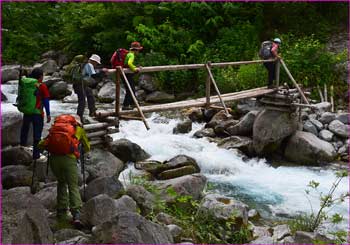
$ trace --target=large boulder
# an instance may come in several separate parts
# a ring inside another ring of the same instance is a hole
[[[216,135],[214,131],[214,129],[210,128],[204,128],[202,129],[201,129],[195,132],[193,136],[195,138],[211,137],[210,138],[217,136]]]
[[[43,82],[47,85],[48,89],[49,88],[56,83],[60,82],[61,80],[62,82],[62,78],[50,76],[44,76]]]
[[[143,216],[146,216],[152,212],[156,207],[156,200],[154,195],[146,190],[143,186],[135,185],[129,185],[126,190],[126,194],[130,196],[134,200],[135,200],[137,204],[140,209]]]
[[[126,139],[119,139],[119,140],[111,142],[109,145],[109,149],[113,154],[124,162],[131,161],[135,162],[144,160],[150,157],[150,155],[146,152],[138,145]]]
[[[105,84],[104,84],[102,88],[99,91],[97,96],[100,102],[105,103],[112,103],[115,99],[115,94],[116,86],[114,82],[109,82]]]
[[[235,135],[248,136],[252,135],[254,121],[258,112],[259,111],[251,111],[248,113],[236,124],[227,128],[226,131],[231,135]]]
[[[61,229],[54,233],[55,240],[57,243],[58,244],[88,244],[90,243],[89,240],[91,236],[86,234],[81,231],[74,229]]]
[[[350,124],[350,113],[339,113],[341,114],[337,115],[335,119],[345,124]]]
[[[38,199],[31,195],[29,187],[25,188],[21,187],[5,191],[2,192],[2,244],[52,244],[54,241],[52,232],[49,227],[48,218],[47,220],[48,213]]]
[[[62,81],[57,81],[59,82],[55,82],[50,88],[49,86],[50,95],[50,99],[55,99],[59,100],[64,98],[65,96],[70,94],[69,90],[68,89],[68,85],[66,82]]]
[[[254,122],[253,131],[253,144],[256,154],[262,155],[273,152],[278,149],[281,143],[284,139],[292,134],[296,131],[297,127],[297,118],[290,114],[286,112],[282,112],[273,110],[264,110],[258,114]]]
[[[213,116],[211,120],[204,126],[207,128],[214,128],[218,125],[230,119],[232,119],[232,117],[231,115],[227,115],[224,110],[221,110]]]
[[[117,244],[166,244],[173,243],[172,237],[169,231],[166,227],[159,224],[154,223],[146,219],[138,214],[131,212],[123,212],[118,214],[108,221],[107,221],[100,225],[96,226],[93,230],[93,236],[95,243],[102,244],[108,243]]]
[[[140,77],[139,82],[139,86],[143,89],[148,92],[152,92],[156,91],[156,85],[153,80],[151,75],[149,74],[142,74]]]
[[[10,111],[6,111],[2,110],[1,120],[2,120],[1,134],[2,140],[2,147],[10,145],[19,145],[20,143],[20,135],[22,124],[23,114],[16,110]],[[28,140],[27,144],[32,144],[32,129],[31,127],[28,136]]]
[[[35,194],[35,197],[37,197],[45,208],[51,211],[54,211],[56,207],[57,199],[57,187],[55,186],[50,186],[52,187],[48,187],[41,190]]]
[[[119,196],[124,192],[124,188],[121,182],[114,176],[112,177],[101,177],[94,180],[90,182],[86,188],[86,194],[85,201],[87,201],[96,196],[100,194],[106,194],[111,197],[114,198]]]
[[[219,136],[223,136],[225,137],[230,135],[229,130],[230,129],[234,128],[235,125],[239,123],[239,120],[235,120],[234,118],[230,118],[218,123],[214,128],[215,133]],[[232,130],[240,130],[243,128],[236,127],[236,128]],[[243,124],[240,125],[243,126]]]
[[[47,60],[42,63],[35,64],[33,68],[41,68],[45,74],[50,74],[48,75],[52,74],[57,71],[59,67],[58,66],[55,60],[50,60],[52,59],[48,60]]]
[[[304,123],[303,128],[303,130],[307,132],[311,133],[317,136],[318,135],[318,131],[315,125],[309,120],[308,120]]]
[[[120,172],[125,168],[124,163],[110,152],[99,148],[93,148],[90,154],[90,158],[86,163],[86,170],[88,171],[89,175],[88,182],[92,181],[92,180],[100,177],[119,176]]]
[[[168,94],[164,92],[159,91],[155,91],[148,95],[147,94],[146,101],[146,102],[155,103],[164,103],[174,101],[175,97],[174,95]]]
[[[253,142],[251,138],[243,136],[232,136],[223,139],[218,142],[218,146],[221,148],[228,149],[238,149],[248,155],[252,155],[254,152],[253,146]]]
[[[18,80],[19,78],[19,65],[4,65],[6,66],[2,66],[1,69],[2,74],[1,79],[2,83],[6,83],[7,81],[14,80]]]
[[[342,138],[349,138],[349,126],[345,124],[338,120],[333,120],[328,126],[329,130],[335,134],[336,135]]]
[[[192,121],[188,119],[189,120],[182,121],[184,122],[179,122],[173,130],[173,133],[176,134],[184,134],[190,132],[192,129]]]
[[[125,212],[127,211],[132,212],[136,212],[136,204],[133,199],[126,195],[123,196],[117,200],[114,199],[105,194],[101,194],[86,202],[83,206],[81,212],[81,219],[84,224],[92,227],[103,223],[109,220],[120,212]]]
[[[20,165],[8,165],[10,166],[6,166],[1,169],[2,179],[2,185],[4,189],[8,189],[21,186],[30,186],[32,181],[32,171],[29,171],[26,166]]]
[[[14,147],[8,147],[2,150],[1,153],[1,164],[2,166],[13,165],[24,165],[29,166],[32,162],[32,154],[27,148],[20,146],[16,146]]]
[[[319,119],[320,122],[324,124],[329,124],[331,121],[335,120],[336,115],[334,113],[330,112],[326,112],[324,113],[323,113]]]
[[[249,113],[251,111],[256,111],[256,110],[260,111],[261,109],[259,105],[257,103],[256,98],[249,98],[251,99],[247,99],[239,100],[236,107],[238,113],[242,115]]]
[[[326,162],[330,162],[336,158],[336,153],[333,145],[316,137],[314,134],[306,132],[301,131],[297,131],[288,139],[285,151],[285,157],[289,160],[301,164],[317,164]]]

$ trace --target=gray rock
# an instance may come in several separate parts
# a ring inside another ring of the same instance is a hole
[[[168,94],[164,92],[158,91],[154,91],[156,92],[153,92],[146,97],[146,102],[157,103],[164,103],[173,101],[175,98],[175,96],[173,95]]]
[[[319,121],[324,124],[328,124],[332,121],[335,120],[336,115],[334,113],[330,112],[326,112],[322,114],[319,120]]]
[[[341,113],[337,115],[335,119],[340,121],[341,122],[345,124],[350,124],[350,119],[349,121],[350,113]]]
[[[204,216],[210,213],[214,219],[219,220],[228,220],[235,219],[235,228],[239,230],[242,225],[248,225],[248,206],[240,201],[217,194],[208,194],[203,198],[202,203],[199,209],[199,213]]]
[[[141,215],[146,216],[152,212],[155,208],[156,206],[155,199],[154,195],[147,191],[143,186],[135,185],[129,185],[126,190],[126,194],[130,196],[134,200],[135,200],[137,204],[141,211]]]
[[[108,243],[117,244],[166,244],[173,243],[172,235],[167,228],[161,225],[154,223],[135,213],[131,212],[122,212],[112,218],[108,221],[100,225],[96,226],[93,230],[93,237],[95,243],[100,243],[104,244]]]
[[[135,162],[144,160],[150,157],[150,155],[143,150],[140,146],[126,139],[120,139],[118,140],[113,142],[109,144],[109,148],[110,150],[113,154],[124,162],[131,161]]]
[[[106,194],[111,197],[114,198],[120,195],[124,190],[123,186],[119,180],[114,176],[112,177],[101,177],[96,179],[89,183],[87,187],[86,188],[86,201],[87,201],[96,196],[100,194]]]
[[[32,181],[32,171],[29,171],[26,166],[20,165],[9,165],[11,166],[6,166],[1,169],[2,179],[2,185],[4,189],[8,189],[21,186],[30,186]]]
[[[214,115],[212,119],[204,126],[207,128],[214,128],[221,123],[222,123],[227,120],[232,118],[231,115],[227,116],[224,110],[222,110],[220,111]]]
[[[115,94],[116,86],[114,82],[109,82],[105,84],[104,84],[102,88],[99,91],[97,96],[99,101],[103,103],[112,103],[115,99]]]
[[[189,109],[188,109],[185,114],[187,115],[192,122],[201,122],[205,120],[202,109],[200,108],[194,107]]]
[[[30,188],[16,188],[2,192],[2,244],[50,244],[54,242],[52,231],[50,230],[47,218],[48,213],[39,200],[29,193]]]
[[[5,94],[1,91],[1,102],[7,102],[8,100]]]
[[[214,129],[210,128],[203,128],[203,129],[196,131],[193,136],[195,138],[211,137],[215,137],[216,135],[214,131]]]
[[[316,126],[309,120],[308,120],[304,123],[303,128],[303,130],[307,132],[311,133],[317,136],[318,136],[318,132]]]
[[[313,105],[315,106],[317,110],[319,115],[321,115],[325,112],[329,111],[331,108],[331,103],[329,102],[323,102]]]
[[[90,241],[91,237],[89,236],[75,236],[77,237],[70,238],[70,239],[58,242],[57,244],[88,244],[92,243]]]
[[[288,141],[285,151],[285,157],[289,160],[301,164],[316,164],[320,163],[329,162],[335,159],[336,153],[334,147],[329,143],[318,138],[314,135],[310,133],[301,131],[297,131]]]
[[[67,95],[67,96],[63,98],[62,102],[65,103],[76,103],[78,102],[78,98],[77,94],[73,93],[70,94],[72,95]]]
[[[311,232],[297,231],[296,230],[294,238],[296,244],[313,244],[315,240],[320,241],[321,241],[325,243],[332,243],[332,241],[326,237],[318,233]]]
[[[173,133],[176,134],[184,134],[190,132],[192,129],[192,121],[190,120],[186,120],[182,122],[179,122],[173,130]]]
[[[271,231],[271,228],[263,226],[253,226],[252,235],[253,235],[253,239],[256,239],[260,237],[271,237],[271,234],[272,236],[270,229]]]
[[[323,129],[323,124],[319,121],[315,119],[310,119],[310,121],[314,126],[315,124],[315,126],[317,129],[319,131]]]
[[[144,101],[146,99],[147,93],[146,94],[145,90],[140,89],[142,90],[137,90],[135,93],[135,95],[138,101]]]
[[[84,224],[90,226],[95,226],[103,223],[109,220],[120,212],[136,212],[136,204],[134,200],[130,197],[125,195],[117,200],[113,199],[105,194],[101,194],[96,196],[85,203],[82,208],[81,213],[81,219]]]
[[[51,186],[53,187],[48,187],[41,190],[35,194],[35,197],[39,199],[42,205],[46,208],[51,211],[54,211],[56,207],[57,199],[57,187],[55,186]]]
[[[23,114],[16,110],[12,111],[6,111],[2,110],[1,121],[2,121],[1,134],[2,139],[1,144],[2,144],[2,148],[9,145],[19,145],[20,143],[20,134],[22,123]],[[32,129],[31,127],[28,136],[28,140],[27,144],[32,144],[32,140],[33,138],[32,133]]]
[[[167,214],[162,212],[161,212],[157,214],[156,219],[158,222],[166,225],[173,224],[174,222],[174,218]]]
[[[251,220],[256,220],[260,219],[261,216],[260,215],[258,211],[254,209],[252,209],[248,211],[248,219]]]
[[[247,99],[239,100],[237,106],[237,112],[241,114],[241,115],[249,113],[251,111],[257,110],[260,111],[261,109],[261,107],[257,105],[256,100],[256,98],[249,98],[251,99]]]
[[[229,118],[224,121],[218,123],[214,128],[215,133],[219,136],[228,136],[231,134],[228,131],[229,128],[233,128],[235,125],[239,123],[239,121],[232,118]],[[237,127],[235,130],[238,129]]]
[[[285,138],[294,133],[297,127],[297,119],[288,113],[270,110],[264,110],[258,114],[254,122],[253,131],[253,145],[256,153],[260,155],[267,154],[273,152],[278,149],[281,143]]]
[[[218,142],[218,146],[221,148],[228,149],[238,149],[245,153],[249,155],[253,153],[253,142],[251,138],[243,136],[230,136],[232,137],[225,138],[223,139]]]
[[[55,240],[59,242],[58,244],[60,244],[60,242],[67,241],[68,241],[74,238],[80,237],[80,240],[83,236],[85,238],[89,238],[90,236],[86,234],[81,231],[74,229],[61,229],[56,232],[55,231],[54,237],[55,235]],[[65,243],[68,244],[78,244],[76,243]]]
[[[259,111],[251,111],[243,117],[238,123],[233,126],[228,127],[226,130],[230,135],[235,135],[248,136],[252,135],[254,121],[258,112]]]
[[[47,60],[40,64],[35,64],[33,68],[41,68],[45,74],[52,74],[57,71],[59,67],[58,66],[55,60]]]
[[[300,117],[302,121],[304,121],[308,119],[309,117],[307,112],[303,111],[301,111],[301,116]]]
[[[338,120],[335,120],[331,122],[328,127],[331,132],[332,132],[336,135],[343,138],[349,138],[349,126],[345,124]]]
[[[68,85],[67,83],[63,81],[58,81],[60,82],[55,82],[50,88],[49,86],[50,95],[50,99],[55,99],[59,100],[64,98],[67,95],[71,94],[68,89]]]
[[[343,145],[343,146],[339,148],[338,153],[339,154],[344,154],[349,155],[349,149],[348,145]]]
[[[143,89],[148,92],[153,92],[157,90],[155,83],[154,83],[151,75],[147,74],[141,74],[139,82],[139,86]]]
[[[7,81],[14,80],[18,80],[19,78],[19,65],[13,65],[9,66],[3,66],[1,67],[2,77],[1,75],[2,84],[6,83]]]
[[[94,179],[101,177],[119,176],[120,173],[125,167],[124,163],[110,152],[99,148],[93,148],[90,154],[91,158],[87,161],[86,162],[86,169],[89,173],[89,177],[87,181],[89,182]]]
[[[186,155],[178,155],[164,162],[169,168],[176,168],[186,166],[190,166],[188,165],[194,166],[199,172],[200,170],[200,169],[195,159]]]
[[[309,114],[308,117],[308,119],[313,119],[317,120],[317,116],[318,118],[317,114],[313,113],[314,114]]]
[[[321,130],[319,134],[319,137],[324,140],[330,142],[331,142],[334,135],[333,133],[328,130],[324,130],[326,129],[322,130]]]
[[[264,236],[262,237],[260,237],[250,242],[250,244],[273,244],[274,242],[273,238],[272,237]]]
[[[163,171],[156,176],[156,178],[162,180],[171,179],[179,177],[196,173],[197,173],[201,172],[193,166],[191,165],[186,165],[188,166],[184,166],[177,168],[171,169]]]
[[[43,82],[47,85],[48,89],[49,88],[54,84],[59,82],[62,81],[62,78],[58,77],[48,76],[44,76]]]
[[[183,230],[182,228],[176,225],[172,224],[168,225],[167,226],[167,227],[173,238],[175,242],[180,241],[180,237]]]
[[[13,165],[24,165],[28,166],[32,163],[33,159],[32,158],[32,154],[27,148],[20,146],[16,146],[14,147],[10,147],[6,148],[1,151],[1,164],[2,166]]]
[[[273,239],[277,241],[279,241],[288,236],[291,236],[291,231],[288,225],[284,224],[283,225],[279,225],[275,227],[273,227]]]

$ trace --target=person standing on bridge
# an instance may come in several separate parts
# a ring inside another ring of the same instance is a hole
[[[268,41],[266,41],[262,43],[261,48],[259,54],[263,59],[281,59],[280,55],[278,53],[278,49],[281,44],[281,40],[280,38],[276,38],[272,41],[274,42]],[[276,63],[274,62],[265,62],[264,65],[268,71],[268,88],[273,88],[273,82],[275,79],[275,71]]]
[[[131,88],[134,93],[135,93],[135,85],[134,78],[135,74],[140,72],[141,68],[142,67],[136,67],[134,64],[135,58],[138,54],[143,48],[140,44],[140,43],[135,41],[131,43],[130,52],[126,55],[124,63],[125,64],[124,68],[128,68],[134,73],[127,73],[126,76],[129,82]],[[126,88],[126,93],[122,109],[125,110],[131,110],[133,105],[134,105],[134,102],[132,98],[131,93],[127,87]]]

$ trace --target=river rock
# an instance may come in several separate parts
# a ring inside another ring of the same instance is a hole
[[[96,196],[100,194],[106,194],[111,197],[114,198],[118,196],[123,192],[124,192],[124,188],[121,182],[114,176],[112,177],[101,177],[94,180],[90,182],[86,188],[86,201],[87,201]]]
[[[125,195],[120,198],[116,200],[112,198],[105,194],[101,194],[96,196],[85,203],[82,208],[81,213],[81,219],[84,224],[91,227],[101,224],[109,220],[120,212],[136,212],[136,204],[134,200],[129,196]]]
[[[114,82],[109,82],[105,84],[104,84],[102,88],[99,91],[97,96],[99,101],[103,103],[112,103],[115,99],[115,94],[116,86]]]
[[[328,130],[324,130],[326,129],[322,130],[321,130],[319,134],[319,137],[324,140],[330,142],[331,142],[334,135],[333,133]]]
[[[1,164],[2,166],[13,165],[24,165],[28,166],[32,163],[33,159],[32,158],[32,154],[28,148],[20,146],[16,146],[14,147],[8,147],[2,150],[1,153]]]
[[[350,113],[341,113],[337,115],[335,119],[345,124],[350,124],[349,121],[350,123],[349,117],[350,119]]]
[[[317,164],[326,162],[330,162],[336,158],[336,153],[334,147],[328,142],[321,140],[311,133],[300,131],[295,132],[289,139],[285,151],[285,157],[289,160],[301,164]]]
[[[224,110],[222,110],[220,111],[214,115],[212,119],[204,126],[207,128],[214,128],[218,125],[224,121],[229,120],[227,119],[231,119],[231,115],[227,116]]]
[[[43,84],[44,82],[47,86],[49,88],[56,83],[60,82],[61,80],[62,82],[62,78],[50,76],[44,76],[43,80]]]
[[[319,119],[320,122],[324,124],[329,124],[331,121],[335,120],[336,115],[334,113],[330,112],[326,112],[324,113],[323,113]]]
[[[21,186],[30,186],[32,181],[32,171],[29,171],[26,166],[20,165],[8,165],[10,166],[6,166],[1,169],[2,179],[2,185],[4,189],[8,189]]]
[[[264,110],[258,114],[254,122],[253,131],[253,144],[256,154],[262,155],[273,152],[278,149],[281,143],[285,138],[294,133],[297,128],[297,121],[295,117],[288,113],[271,110]]]
[[[164,103],[173,101],[175,98],[175,96],[173,95],[168,94],[164,92],[159,91],[155,91],[148,95],[147,94],[146,101],[146,102],[155,103]]]
[[[221,140],[218,142],[218,146],[221,148],[228,149],[238,149],[245,153],[246,154],[250,155],[253,154],[254,149],[253,148],[253,142],[251,138],[243,136],[230,136],[232,137],[225,138]]]
[[[332,241],[326,237],[316,232],[310,232],[300,231],[296,231],[294,237],[295,243],[300,244],[313,244],[315,240],[316,241],[321,241],[325,243],[325,244],[330,243],[332,243]]]
[[[260,215],[258,211],[254,209],[250,209],[248,212],[248,219],[252,221],[254,221],[259,220],[261,216]]]
[[[86,163],[86,170],[87,170],[89,174],[89,178],[86,180],[89,182],[97,178],[102,177],[119,176],[120,172],[124,170],[125,166],[123,162],[110,152],[99,148],[93,148],[90,154],[90,158]]]
[[[315,126],[317,129],[319,131],[323,129],[323,124],[319,121],[315,119],[310,119],[310,121],[314,126],[315,124]]]
[[[220,136],[224,136],[225,137],[230,135],[229,131],[228,133],[228,128],[232,128],[234,126],[239,123],[239,121],[232,118],[230,118],[222,122],[219,122],[214,128],[214,132],[215,130],[216,135]]]
[[[249,135],[252,135],[254,121],[258,112],[259,111],[251,111],[243,117],[238,123],[233,126],[228,127],[226,130],[230,135],[251,136]]]
[[[182,122],[179,122],[173,130],[173,133],[176,134],[182,134],[189,133],[192,129],[192,121],[190,120],[186,120]]]
[[[161,212],[157,214],[156,219],[158,222],[166,225],[173,224],[175,222],[173,217],[165,213]]]
[[[181,240],[180,237],[181,239],[181,234],[183,230],[182,228],[174,224],[169,224],[171,225],[167,225],[167,227],[173,238],[175,242],[179,242]]]
[[[152,212],[155,208],[155,199],[154,195],[146,190],[143,186],[137,185],[129,185],[126,189],[126,194],[130,196],[134,200],[135,200],[137,204],[140,209],[143,216],[146,216]]]
[[[331,132],[332,132],[336,135],[343,138],[349,138],[349,126],[345,124],[338,120],[335,120],[331,122],[328,127]]]
[[[54,211],[56,207],[57,199],[57,187],[55,186],[50,186],[52,187],[48,187],[41,190],[35,194],[35,197],[39,199],[42,205],[47,209],[51,211]]]
[[[203,198],[202,203],[199,209],[199,213],[202,215],[211,214],[215,220],[223,220],[225,221],[235,219],[235,228],[239,230],[242,225],[248,225],[248,206],[240,201],[217,194],[208,194]]]
[[[50,60],[52,59],[48,60],[47,60],[42,63],[39,63],[35,64],[33,68],[41,68],[45,74],[50,74],[48,75],[52,74],[57,71],[59,67],[58,66],[55,60]]]
[[[205,176],[201,174],[194,174],[190,175],[187,175],[180,177],[164,181],[160,180],[153,183],[160,188],[163,192],[164,197],[167,202],[171,202],[174,201],[174,196],[169,196],[166,189],[170,188],[174,190],[177,194],[181,196],[183,195],[187,195],[191,196],[194,200],[198,200],[202,197],[202,193],[205,186],[207,180]]]
[[[173,243],[172,235],[167,228],[161,225],[152,222],[148,220],[136,213],[130,212],[123,212],[119,213],[111,219],[97,226],[93,230],[93,236],[95,243],[102,244],[110,243],[115,244],[166,244]]]
[[[184,111],[184,115],[188,117],[192,122],[201,122],[205,121],[204,113],[202,108],[194,107],[190,107],[192,108],[186,109]]]
[[[113,154],[124,162],[131,161],[135,162],[144,160],[150,157],[150,155],[146,152],[138,145],[126,139],[120,139],[118,140],[113,142],[109,144],[109,148],[110,150]]]
[[[307,132],[311,133],[317,136],[318,136],[318,132],[316,126],[309,120],[308,120],[304,123],[303,128],[303,130]]]
[[[273,227],[273,239],[276,241],[280,241],[284,238],[288,236],[291,236],[291,231],[288,225],[284,224],[282,225],[278,225],[275,227]]]
[[[2,244],[51,244],[54,242],[52,230],[51,232],[47,218],[48,213],[39,200],[30,194],[30,189],[21,187],[22,188],[16,188],[9,190],[4,190],[2,193]]]
[[[58,81],[60,82],[55,82],[50,88],[49,86],[50,95],[50,99],[56,100],[55,99],[59,100],[62,99],[67,95],[71,93],[68,90],[68,85],[67,83],[63,81]]]
[[[210,128],[203,128],[203,129],[196,131],[193,136],[195,138],[211,137],[215,137],[216,135],[214,131],[214,129]]]
[[[178,155],[164,162],[169,168],[167,169],[173,168],[177,168],[185,166],[193,166],[199,173],[200,169],[196,161],[196,160],[191,157],[184,155]]]
[[[12,111],[6,111],[2,110],[1,120],[2,120],[1,134],[2,140],[2,147],[10,145],[19,145],[20,143],[20,134],[22,123],[23,114],[18,111],[15,109]],[[28,140],[27,145],[32,144],[32,127],[30,127],[30,130],[28,136]]]
[[[150,93],[156,91],[156,85],[153,80],[151,75],[149,74],[141,74],[139,81],[139,86],[146,91]]]
[[[145,101],[147,94],[145,90],[141,89],[139,91],[138,89],[135,93],[135,95],[138,101]]]
[[[19,65],[6,65],[1,67],[2,77],[1,75],[1,80],[3,84],[7,82],[7,81],[14,80],[18,80],[19,78]]]
[[[76,93],[70,93],[72,94],[68,95],[67,96],[63,98],[62,102],[65,103],[78,103],[78,97]]]
[[[325,112],[329,111],[331,108],[331,103],[329,102],[323,102],[313,105],[315,106],[317,111],[319,115],[321,115]]]
[[[237,106],[237,112],[241,114],[241,115],[249,113],[251,111],[259,111],[262,109],[257,105],[256,100],[256,98],[249,98],[251,99],[247,99],[239,100]]]
[[[256,239],[260,237],[271,237],[272,233],[271,235],[271,228],[263,226],[253,226],[252,235],[254,240],[255,239]]]
[[[206,122],[209,122],[213,117],[219,110],[218,109],[210,108],[207,109],[206,107],[203,111],[203,115]]]
[[[344,155],[342,154],[349,155],[349,146],[346,144],[347,145],[343,145],[343,146],[339,148],[338,153],[339,154]]]
[[[91,237],[81,231],[74,229],[61,229],[54,233],[55,240],[59,243],[56,244],[64,244],[60,242],[68,241],[72,241],[73,243],[64,243],[67,244],[82,244],[80,243],[75,243],[71,240],[73,239],[75,240],[79,239],[79,241],[82,241],[82,238],[85,238],[87,240]],[[86,240],[85,243],[87,243]]]
[[[186,175],[194,174],[200,172],[193,166],[184,166],[178,168],[166,170],[158,174],[156,178],[162,180],[171,179],[179,177]]]

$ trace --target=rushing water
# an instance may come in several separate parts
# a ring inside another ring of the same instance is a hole
[[[310,180],[314,180],[320,183],[319,190],[326,194],[336,178],[333,170],[316,167],[295,167],[287,166],[273,167],[264,160],[256,158],[245,161],[235,151],[223,149],[205,139],[198,139],[192,138],[193,133],[204,126],[194,123],[192,131],[187,134],[174,135],[172,131],[180,119],[169,119],[153,113],[148,120],[151,129],[147,131],[141,121],[121,121],[120,132],[113,135],[113,139],[126,138],[139,145],[151,155],[151,159],[162,161],[167,160],[179,154],[183,154],[193,157],[198,163],[202,172],[213,185],[215,191],[241,200],[246,203],[252,208],[256,208],[266,218],[270,217],[274,218],[290,216],[303,212],[310,212],[310,204],[316,211],[319,206],[319,199],[317,195],[311,196],[309,202],[304,192]],[[17,110],[11,103],[15,103],[17,85],[13,84],[1,85],[1,89],[9,99],[9,103],[1,103],[2,111]],[[55,101],[51,101],[51,110],[53,116],[63,113],[75,113],[77,105]],[[340,213],[347,219],[341,225],[333,228],[347,229],[349,208],[347,202],[338,206],[330,211]],[[349,179],[344,179],[338,188],[336,194],[344,193],[349,191]],[[125,175],[128,171],[133,171],[131,167],[123,173],[122,179],[128,179]]]

